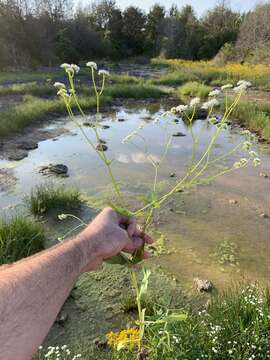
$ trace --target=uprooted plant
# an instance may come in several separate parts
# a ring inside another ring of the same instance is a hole
[[[122,144],[129,143],[139,148],[143,142],[143,150],[146,157],[153,167],[153,182],[151,191],[139,197],[141,202],[136,209],[130,207],[127,203],[120,181],[115,177],[113,169],[113,160],[107,157],[100,134],[101,125],[100,102],[105,90],[106,79],[111,75],[105,70],[98,70],[97,64],[89,61],[86,65],[89,69],[96,99],[96,113],[95,120],[87,130],[82,125],[87,115],[82,108],[76,92],[76,73],[80,70],[78,66],[73,64],[62,64],[61,67],[65,70],[68,80],[68,89],[64,83],[54,83],[59,95],[65,103],[69,117],[80,130],[91,150],[95,151],[107,170],[113,189],[113,195],[110,199],[106,199],[107,203],[117,212],[128,217],[138,218],[144,232],[148,231],[152,223],[156,211],[165,205],[179,192],[213,180],[219,176],[231,173],[250,164],[259,165],[261,161],[252,149],[253,135],[248,131],[243,131],[244,139],[227,152],[218,156],[214,154],[215,145],[221,132],[228,127],[227,122],[239,102],[242,94],[251,84],[244,80],[239,81],[236,87],[230,84],[225,85],[219,90],[210,91],[208,101],[201,104],[200,97],[193,98],[188,105],[181,105],[172,108],[153,121],[153,125],[161,127],[165,138],[165,145],[162,157],[157,159],[149,153],[146,139],[143,133],[144,124],[138,124],[138,127],[122,140]],[[179,116],[187,122],[192,141],[192,151],[189,163],[185,172],[181,178],[177,178],[172,186],[161,194],[158,190],[160,169],[165,160],[172,143],[173,134],[170,128],[172,115]],[[150,272],[146,270],[140,287],[135,271],[131,266],[143,261],[144,245],[131,256],[120,253],[117,257],[110,259],[110,263],[126,265],[131,267],[132,282],[135,289],[139,318],[138,323],[139,329],[138,333],[133,333],[125,337],[125,334],[111,335],[109,342],[118,349],[129,348],[135,348],[141,352],[145,326],[151,326],[155,321],[145,321],[145,310],[141,305],[141,296],[146,291]],[[192,124],[200,108],[207,112],[207,118],[199,134],[195,135]],[[198,145],[209,125],[214,128],[213,134],[202,154],[198,154]],[[219,106],[221,100],[225,105],[224,114],[218,119],[213,114],[214,108]],[[166,314],[166,318],[161,318],[156,321],[169,321],[170,317],[175,320],[181,320],[186,317],[182,314]],[[239,152],[239,160],[228,165],[223,165],[229,161],[232,155]],[[81,116],[79,119],[74,112],[75,107]],[[229,95],[232,90],[235,94],[233,98]],[[242,152],[247,153],[246,157],[242,157]],[[79,226],[85,226],[82,221]],[[60,219],[66,218],[61,214]],[[91,140],[94,134],[95,141]]]

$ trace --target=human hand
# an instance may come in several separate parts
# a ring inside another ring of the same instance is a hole
[[[153,239],[149,236],[143,233],[143,232],[137,224],[135,219],[130,219],[117,213],[110,208],[105,208],[89,225],[80,235],[80,238],[83,238],[85,242],[89,242],[94,247],[96,256],[96,267],[103,261],[119,254],[121,251],[129,253],[133,253],[145,243],[149,244],[153,243]],[[92,263],[84,270],[88,271],[93,269]],[[145,251],[144,254],[144,258],[147,258],[151,255]]]

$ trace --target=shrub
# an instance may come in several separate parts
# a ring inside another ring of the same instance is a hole
[[[23,258],[31,255],[40,251],[44,248],[45,237],[43,228],[40,224],[33,221],[24,217],[18,216],[8,221],[1,219],[0,222],[0,265],[14,262]]]
[[[62,187],[55,187],[51,184],[46,185],[42,185],[38,186],[32,190],[31,194],[28,200],[30,211],[35,215],[41,215],[51,210],[55,209],[64,210],[68,210],[78,208],[82,202],[80,193],[75,189],[69,189]]]

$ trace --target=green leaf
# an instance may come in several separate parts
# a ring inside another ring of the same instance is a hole
[[[109,205],[114,211],[123,216],[125,216],[129,217],[129,218],[133,216],[133,213],[126,208],[115,205],[113,203],[109,203]]]
[[[105,262],[109,264],[116,265],[130,265],[131,263],[131,262],[124,254],[120,253],[120,254],[113,257],[109,259],[106,259]]]

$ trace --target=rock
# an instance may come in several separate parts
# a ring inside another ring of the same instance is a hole
[[[8,156],[8,160],[13,161],[19,161],[23,159],[28,156],[28,152],[26,151],[18,151],[13,153]]]
[[[68,315],[65,313],[62,313],[58,314],[58,315],[55,321],[56,323],[62,326],[64,326],[64,325],[68,319]]]
[[[148,358],[149,356],[149,355],[146,349],[141,349],[138,353],[137,351],[136,360],[144,360]]]
[[[208,116],[208,110],[206,109],[200,109],[196,112],[195,117],[195,119],[206,119]]]
[[[93,345],[95,345],[97,347],[101,348],[105,348],[107,346],[107,342],[106,339],[95,338],[93,341]]]
[[[96,150],[99,151],[103,151],[101,152],[108,150],[108,146],[102,143],[100,143],[96,146]]]
[[[118,122],[124,122],[126,120],[124,118],[120,118],[119,117]]]
[[[172,178],[176,177],[176,174],[175,173],[171,173],[169,176]]]
[[[203,280],[198,278],[195,278],[194,281],[198,291],[201,292],[208,292],[212,291],[213,287],[213,283],[212,285],[211,281],[207,280]]]
[[[178,137],[182,137],[187,136],[183,133],[181,132],[177,132],[175,133],[171,136]]]
[[[261,177],[268,178],[269,176],[268,175],[262,172],[259,174]]]
[[[230,199],[229,202],[231,204],[236,204],[239,202],[235,199]]]
[[[49,165],[49,168],[50,172],[54,172],[53,173],[61,175],[62,174],[67,174],[68,170],[68,167],[66,165],[62,164],[56,164],[54,165]]]
[[[18,145],[16,145],[18,149],[27,150],[32,150],[38,148],[38,143],[31,141],[25,141],[21,142],[16,144]]]
[[[104,125],[103,124],[102,129],[109,129],[111,127],[108,125]]]
[[[142,118],[144,119],[142,120],[148,121],[152,120],[152,117],[150,116],[146,116]]]
[[[84,121],[83,126],[88,127],[93,127],[91,128],[95,127],[95,124],[90,122],[85,122]]]
[[[261,213],[260,216],[261,217],[265,219],[268,219],[269,217],[269,215],[265,213]]]
[[[39,172],[46,174],[52,174],[64,176],[69,176],[67,175],[68,171],[68,167],[66,165],[62,164],[50,164],[47,166],[43,166],[41,167]]]

